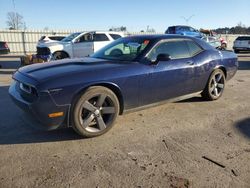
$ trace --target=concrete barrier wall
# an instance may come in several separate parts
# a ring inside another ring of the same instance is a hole
[[[27,30],[23,31],[19,30],[0,30],[0,41],[5,41],[8,43],[10,50],[12,54],[28,54],[35,53],[36,51],[36,45],[41,36],[47,35],[48,36],[57,35],[66,36],[74,32],[78,32],[81,30],[54,30],[50,31],[38,30]],[[239,36],[237,35],[221,35],[221,37],[222,37],[228,41],[228,49],[232,49],[233,43],[233,41]],[[151,34],[164,34],[162,33],[150,33],[130,32],[126,32],[125,35],[130,35]]]

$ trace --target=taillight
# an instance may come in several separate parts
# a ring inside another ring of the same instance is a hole
[[[6,42],[4,44],[5,49],[6,48],[8,48],[8,46]]]

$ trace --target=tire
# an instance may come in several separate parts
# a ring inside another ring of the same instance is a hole
[[[52,57],[54,61],[55,60],[58,60],[68,58],[68,55],[64,52],[55,52]]]
[[[234,53],[237,53],[235,54],[239,53],[239,50],[234,50]]]
[[[222,96],[225,86],[226,83],[225,76],[224,72],[220,69],[216,69],[211,75],[205,88],[201,94],[204,99],[207,100],[211,101],[219,99]]]
[[[71,113],[72,121],[72,126],[75,131],[80,135],[84,137],[93,137],[101,135],[109,131],[114,125],[114,123],[119,113],[120,108],[118,99],[116,95],[109,89],[104,87],[98,86],[94,86],[96,87],[91,87],[86,90],[82,96],[78,99],[73,107],[72,114]]]

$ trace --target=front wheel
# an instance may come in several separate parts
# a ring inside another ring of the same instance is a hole
[[[85,92],[78,100],[73,108],[72,121],[72,126],[75,131],[82,136],[87,137],[93,137],[101,135],[105,133],[111,129],[119,113],[119,102],[116,96],[110,89],[104,87],[98,86],[94,86],[96,87],[91,87],[85,91]]]
[[[202,97],[207,100],[211,100],[210,101],[219,99],[222,95],[225,87],[225,82],[226,82],[225,78],[225,74],[224,73],[221,69],[216,69],[211,75],[209,79],[205,89],[204,89],[202,93]]]
[[[58,60],[68,58],[68,55],[64,52],[56,52],[52,55],[52,59],[54,60]]]

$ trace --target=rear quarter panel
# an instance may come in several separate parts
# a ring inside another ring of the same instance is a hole
[[[227,72],[226,79],[229,80],[236,74],[238,67],[238,58],[236,54],[231,51],[220,51],[222,58],[221,62],[221,66],[223,66],[226,70]]]

